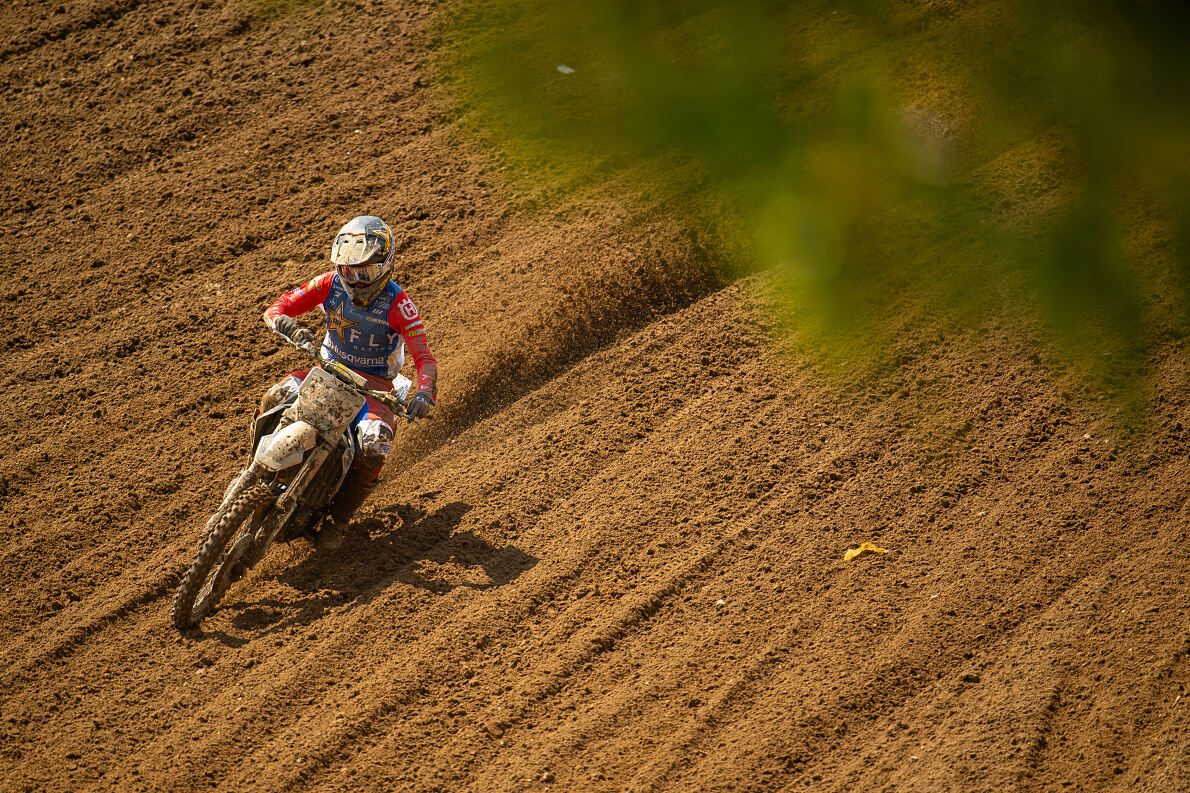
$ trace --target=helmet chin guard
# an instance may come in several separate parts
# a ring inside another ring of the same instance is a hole
[[[353,304],[364,307],[381,292],[390,279],[395,250],[394,236],[391,228],[377,216],[357,216],[340,229],[333,242],[330,258]]]

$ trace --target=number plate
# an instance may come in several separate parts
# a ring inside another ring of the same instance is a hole
[[[319,368],[314,368],[303,381],[298,395],[297,408],[298,418],[307,422],[316,428],[321,434],[337,434],[347,426],[367,401],[365,397],[349,389],[332,375]]]

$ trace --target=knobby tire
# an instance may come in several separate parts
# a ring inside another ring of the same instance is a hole
[[[205,537],[198,553],[182,581],[175,598],[172,615],[175,627],[182,630],[195,626],[212,610],[223,593],[214,591],[202,604],[201,613],[195,610],[195,602],[211,577],[223,555],[224,549],[243,524],[250,519],[258,508],[273,497],[267,485],[258,484],[243,491],[234,498]]]

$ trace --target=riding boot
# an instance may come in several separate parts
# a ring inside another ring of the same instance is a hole
[[[316,536],[316,542],[320,550],[331,551],[338,549],[342,543],[343,537],[354,513],[376,486],[376,480],[365,482],[354,468],[349,470],[339,490],[332,499],[329,510],[330,521],[325,521]]]

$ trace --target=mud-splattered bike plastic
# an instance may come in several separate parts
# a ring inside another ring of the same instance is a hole
[[[308,332],[286,341],[316,362],[294,397],[255,419],[251,463],[228,485],[222,503],[209,520],[197,555],[179,585],[173,607],[173,622],[179,630],[195,627],[214,610],[228,588],[261,560],[277,538],[287,541],[312,534],[342,482],[357,450],[350,427],[369,398],[389,407],[397,418],[410,418],[406,410],[408,386],[401,393],[372,390],[365,379],[347,366],[324,355]]]

